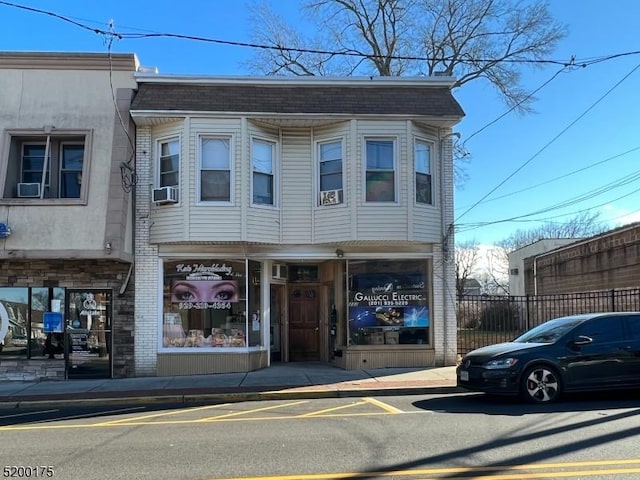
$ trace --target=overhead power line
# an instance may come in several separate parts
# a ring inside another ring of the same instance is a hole
[[[536,158],[572,127],[577,123],[602,101],[628,78],[640,67],[639,63],[626,74],[605,93],[588,107],[586,110],[564,128],[532,156],[524,162],[503,180],[486,194],[457,217],[454,223],[457,223],[459,219],[463,217],[486,199]]]
[[[456,231],[468,231],[477,229],[497,224],[514,222],[518,223],[529,222],[538,222],[551,220],[551,219],[575,215],[595,209],[629,197],[640,192],[640,188],[620,196],[597,205],[593,205],[587,208],[571,212],[545,218],[527,219],[527,217],[546,212],[537,212],[509,218],[492,221],[472,223],[468,224],[460,224],[456,225]],[[567,208],[565,206],[558,208]],[[549,212],[554,209],[548,209]]]
[[[76,26],[103,36],[120,39],[171,38],[195,41],[248,48],[281,51],[295,53],[306,53],[333,56],[340,56],[364,58],[387,58],[395,60],[416,61],[447,62],[452,58],[444,57],[414,56],[393,55],[389,56],[359,53],[348,50],[328,50],[290,47],[283,45],[270,45],[219,39],[208,37],[166,32],[142,33],[119,33],[114,30],[95,28],[54,12],[0,0],[0,5],[7,6],[53,17]],[[597,63],[622,57],[640,55],[640,50],[580,60],[573,58],[569,60],[535,59],[514,58],[510,59],[499,59],[502,63],[537,64],[552,64],[564,67],[575,66],[585,67]],[[495,63],[498,59],[492,58],[474,58],[469,60],[475,63]]]
[[[482,203],[487,203],[497,201],[512,196],[561,180],[611,161],[634,152],[640,150],[640,145],[626,151],[606,158],[577,169],[536,184],[489,199],[483,201]]]

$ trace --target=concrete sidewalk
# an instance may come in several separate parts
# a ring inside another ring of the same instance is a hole
[[[454,366],[435,368],[393,368],[358,370],[344,370],[324,363],[282,363],[248,373],[238,373],[188,376],[127,378],[121,379],[79,379],[60,381],[20,382],[0,382],[0,408],[26,408],[31,406],[55,405],[60,406],[165,402],[172,403],[211,401],[232,401],[273,399],[345,397],[352,396],[393,395],[458,392]]]

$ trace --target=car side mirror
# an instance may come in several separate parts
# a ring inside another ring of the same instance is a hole
[[[590,337],[582,335],[580,335],[575,338],[572,342],[573,345],[579,346],[589,344],[593,342],[593,339]]]

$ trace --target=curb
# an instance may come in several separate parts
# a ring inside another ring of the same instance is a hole
[[[159,404],[182,404],[212,402],[231,402],[302,399],[345,398],[368,396],[392,396],[438,394],[452,394],[466,392],[457,386],[436,386],[430,387],[409,388],[405,387],[396,388],[360,389],[304,389],[307,387],[297,387],[298,389],[280,391],[276,389],[265,391],[191,393],[172,395],[110,396],[106,395],[102,397],[92,398],[48,398],[44,396],[40,399],[29,398],[6,401],[0,401],[0,408],[5,409],[35,408],[42,407],[95,407],[104,405]]]

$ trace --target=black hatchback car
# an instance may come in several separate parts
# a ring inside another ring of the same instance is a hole
[[[602,390],[640,387],[640,312],[617,312],[585,314],[558,318],[546,322],[528,331],[513,341],[479,348],[465,355],[457,369],[457,385],[466,389],[494,394],[506,394],[519,395],[527,401],[537,403],[551,402],[558,399],[563,392]]]

